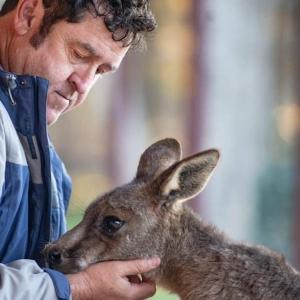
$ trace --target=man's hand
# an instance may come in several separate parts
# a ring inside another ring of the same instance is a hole
[[[76,274],[68,275],[72,293],[72,300],[140,300],[148,298],[154,295],[156,288],[155,283],[147,281],[144,279],[138,284],[137,275],[153,270],[160,265],[160,258],[152,258],[154,259],[143,260],[121,261],[112,261],[95,264]]]

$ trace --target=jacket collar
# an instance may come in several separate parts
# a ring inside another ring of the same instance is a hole
[[[27,75],[18,75],[0,69],[0,100],[4,105],[10,116],[17,130],[18,131],[25,135],[29,134],[33,135],[37,134],[36,130],[41,131],[37,128],[46,127],[46,106],[48,86],[48,81],[40,77]],[[45,132],[45,129],[41,130]]]

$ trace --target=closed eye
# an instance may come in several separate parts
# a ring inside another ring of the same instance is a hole
[[[117,69],[116,67],[111,65],[112,64],[104,63],[102,64],[101,64],[97,70],[97,74],[102,75],[109,73],[112,73],[116,71]]]
[[[106,71],[99,67],[100,68],[98,68],[96,73],[98,74],[96,75],[103,75],[109,71]]]
[[[72,51],[73,57],[77,58],[75,59],[80,59],[82,60],[88,58],[88,57],[87,55],[82,53],[77,50],[73,49]]]

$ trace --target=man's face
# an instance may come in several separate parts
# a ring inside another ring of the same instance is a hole
[[[19,54],[22,58],[19,62],[22,66],[21,74],[29,74],[43,77],[49,80],[49,86],[47,104],[47,123],[50,124],[54,123],[62,113],[66,112],[83,102],[88,92],[97,79],[103,74],[113,71],[118,68],[129,47],[123,47],[121,42],[117,42],[112,39],[112,35],[105,26],[101,18],[95,18],[88,13],[80,23],[70,23],[63,21],[53,25],[50,32],[42,43],[37,49],[33,48],[28,39],[26,45]]]

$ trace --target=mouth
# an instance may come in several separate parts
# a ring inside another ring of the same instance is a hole
[[[79,259],[65,258],[61,258],[63,259],[59,262],[52,261],[48,259],[46,259],[46,266],[49,268],[56,270],[65,274],[73,274],[83,270],[87,268],[89,265],[85,260]]]
[[[57,94],[65,100],[69,102],[73,101],[69,98],[67,97],[66,97],[62,94],[57,91],[56,92]]]

